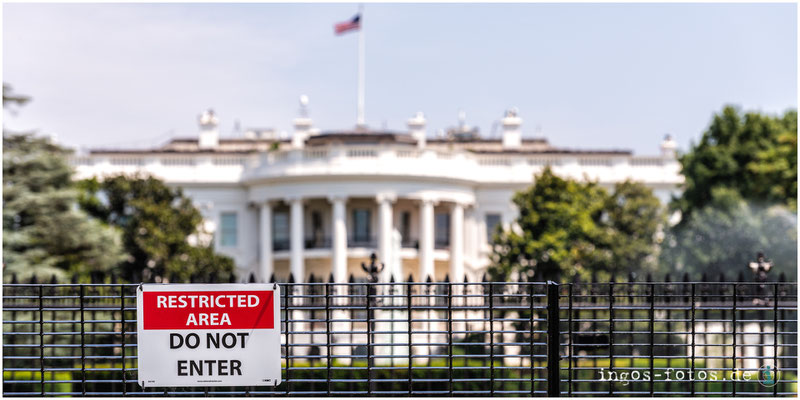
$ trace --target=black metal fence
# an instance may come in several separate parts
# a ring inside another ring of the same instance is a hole
[[[797,285],[793,283],[711,283],[707,282],[609,283],[413,283],[290,283],[281,285],[283,383],[277,387],[141,389],[137,383],[137,360],[135,284],[5,284],[3,294],[3,396],[137,396],[160,395],[199,396],[345,396],[555,396],[626,395],[651,396],[727,395],[732,396],[797,396]]]

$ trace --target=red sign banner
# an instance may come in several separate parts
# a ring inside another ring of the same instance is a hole
[[[273,329],[275,324],[273,291],[151,291],[143,293],[143,330],[171,330],[184,329],[191,330],[214,329]]]

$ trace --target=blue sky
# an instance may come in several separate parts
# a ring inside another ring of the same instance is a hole
[[[428,117],[429,136],[456,123],[459,109],[487,137],[506,108],[519,107],[525,137],[546,137],[555,145],[573,148],[628,148],[639,154],[654,154],[664,133],[673,133],[683,150],[701,135],[713,114],[728,103],[775,114],[797,106],[797,13],[795,4],[367,4],[364,18],[366,38],[366,117],[370,127],[404,130],[406,119],[419,110]],[[356,34],[334,37],[332,24],[352,18],[358,7],[353,4],[3,4],[3,80],[34,100],[15,115],[5,114],[4,126],[14,129],[33,129],[56,134],[60,142],[75,147],[137,147],[158,145],[171,137],[195,136],[197,114],[211,106],[220,117],[222,136],[232,136],[235,119],[244,127],[269,127],[290,132],[300,94],[310,97],[310,115],[321,130],[352,128],[356,115]]]

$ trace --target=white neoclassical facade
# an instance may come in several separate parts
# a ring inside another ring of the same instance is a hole
[[[305,113],[294,121],[294,130],[288,139],[269,131],[250,131],[238,138],[219,138],[217,117],[208,111],[199,118],[200,131],[198,137],[172,140],[162,147],[145,150],[94,150],[71,159],[78,178],[137,173],[150,174],[184,190],[202,212],[217,251],[233,257],[241,280],[254,273],[256,279],[285,281],[291,273],[296,281],[307,280],[310,276],[345,283],[351,275],[360,280],[366,276],[360,266],[374,251],[385,265],[382,280],[404,280],[411,274],[416,282],[426,279],[459,281],[480,279],[489,263],[489,238],[496,224],[511,224],[517,213],[511,200],[514,192],[532,185],[534,176],[549,165],[559,176],[595,180],[607,188],[627,179],[644,182],[664,201],[677,192],[682,179],[675,156],[675,142],[668,138],[661,143],[659,155],[637,156],[626,150],[577,150],[552,147],[544,138],[523,138],[520,119],[513,109],[502,118],[502,138],[486,139],[463,124],[434,139],[427,136],[425,119],[420,112],[408,121],[408,132],[393,132],[361,128],[342,132],[319,132]]]

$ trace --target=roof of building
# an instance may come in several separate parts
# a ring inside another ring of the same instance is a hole
[[[277,146],[284,146],[290,143],[290,139],[250,138],[220,138],[216,148],[199,148],[199,138],[184,137],[172,139],[161,147],[146,149],[91,149],[91,154],[198,154],[247,154],[272,150]],[[519,148],[505,148],[501,139],[478,138],[467,140],[458,140],[439,138],[428,138],[425,143],[432,148],[460,149],[479,154],[554,154],[615,155],[632,155],[631,151],[626,149],[590,150],[559,148],[551,146],[546,138],[523,138]],[[322,146],[333,143],[352,144],[396,144],[412,146],[417,144],[417,140],[408,133],[391,131],[358,129],[346,131],[330,131],[310,136],[306,141],[307,146]]]
[[[402,133],[387,131],[333,131],[311,136],[307,139],[306,144],[310,146],[322,145],[332,143],[363,144],[396,143],[399,144],[416,145],[417,140],[407,133]]]
[[[481,154],[518,154],[522,155],[537,154],[565,154],[588,155],[632,155],[632,151],[619,149],[599,150],[584,150],[560,148],[549,148],[551,149],[539,150],[511,149],[495,150],[470,150],[474,153]]]

